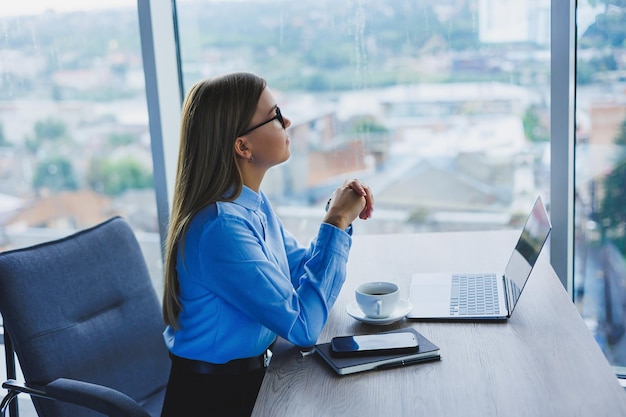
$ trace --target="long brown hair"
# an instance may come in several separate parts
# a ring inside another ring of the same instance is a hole
[[[234,199],[241,193],[243,181],[234,149],[235,140],[248,126],[256,110],[258,101],[266,85],[265,79],[250,73],[233,73],[216,78],[200,81],[191,88],[186,97],[183,105],[176,181],[165,249],[163,316],[165,323],[175,328],[179,328],[178,317],[182,308],[179,298],[179,286],[177,272],[177,256],[179,245],[184,245],[184,237],[190,222],[194,215],[204,207],[217,201],[229,201]]]

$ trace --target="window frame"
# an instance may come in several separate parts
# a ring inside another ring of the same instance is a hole
[[[576,30],[575,21],[576,1],[551,0],[551,155],[566,155],[566,158],[551,158],[551,205],[550,209],[553,228],[550,246],[550,258],[552,265],[567,291],[573,298],[573,237],[574,185],[575,84]],[[175,176],[178,142],[178,126],[182,104],[182,72],[179,51],[176,20],[176,0],[165,2],[153,0],[138,0],[138,10],[141,29],[141,40],[153,151],[155,186],[157,198],[160,233],[164,240]],[[179,101],[167,98],[180,97]],[[159,31],[153,31],[152,27],[158,27]]]
[[[178,152],[179,127],[184,93],[182,86],[182,68],[180,60],[175,8],[175,0],[169,2],[150,0],[137,0],[141,43],[150,131],[153,163],[153,170],[159,230],[162,252],[167,234],[167,228],[175,180]],[[153,28],[159,28],[156,32]]]
[[[550,262],[573,301],[574,183],[575,144],[576,56],[576,1],[551,0],[551,101],[550,112],[551,138],[550,151],[552,156],[550,164],[551,173],[550,186],[550,213],[553,226],[550,242]],[[182,73],[177,32],[176,11],[176,1],[138,0],[138,8],[146,84],[156,192],[161,240],[165,240],[169,211],[175,178],[178,149],[178,128],[184,93],[182,89]]]
[[[551,63],[550,146],[551,157],[550,166],[550,214],[553,227],[550,240],[550,262],[573,301],[574,235],[574,204],[575,122],[576,78],[575,74],[576,46],[576,27],[575,23],[576,1],[551,0]]]

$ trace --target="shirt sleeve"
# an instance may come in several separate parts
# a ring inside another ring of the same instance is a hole
[[[285,246],[290,264],[294,262],[298,285],[292,285],[291,271],[287,274],[279,268],[276,262],[272,262],[272,255],[254,231],[253,227],[243,218],[225,215],[208,224],[201,236],[199,251],[202,255],[200,266],[204,284],[208,289],[243,313],[282,337],[299,346],[313,346],[327,321],[329,312],[338,295],[346,276],[346,265],[351,239],[347,233],[330,225],[322,224],[316,238],[308,248],[299,248],[295,240],[287,239]]]
[[[292,284],[295,288],[299,288],[301,278],[306,277],[305,271],[304,267],[315,251],[319,241],[319,236],[325,233],[329,233],[333,235],[341,235],[347,233],[350,237],[352,234],[352,224],[344,233],[336,227],[326,223],[322,223],[317,237],[306,247],[301,246],[297,240],[287,229],[281,230],[284,237],[284,245],[289,265]],[[338,244],[345,244],[349,249],[351,240],[348,237],[347,243],[344,235],[339,240]],[[321,231],[326,228],[337,229],[329,231]]]

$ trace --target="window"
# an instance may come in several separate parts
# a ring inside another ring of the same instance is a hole
[[[304,243],[316,232],[327,195],[345,178],[361,177],[376,190],[376,212],[373,220],[356,224],[355,234],[517,228],[538,193],[550,205],[551,190],[550,125],[551,1],[545,0],[435,0],[415,2],[357,0],[346,2],[304,0],[210,1],[177,0],[176,10],[183,90],[202,78],[233,71],[254,71],[267,78],[285,114],[292,119],[292,160],[269,171],[264,187],[287,226]],[[172,163],[153,166],[150,142],[156,139],[148,127],[144,70],[136,3],[128,0],[101,2],[31,1],[2,6],[0,13],[0,186],[0,241],[4,250],[63,236],[117,213],[128,217],[137,232],[157,287],[161,291],[161,259],[158,215],[154,194],[163,191],[155,176],[172,177]],[[612,364],[623,367],[624,257],[623,183],[624,149],[624,8],[619,1],[578,1],[574,300]],[[169,150],[177,138],[168,133],[162,139]],[[157,2],[138,1],[156,7]]]
[[[158,231],[144,79],[136,2],[132,0],[94,1],[62,1],[33,0],[26,2],[5,2],[0,9],[0,160],[0,250],[8,250],[62,237],[118,214],[129,220],[139,240],[156,288],[161,291],[162,283],[161,248]],[[25,396],[19,403],[23,412],[29,412],[33,404]]]
[[[201,79],[233,71],[253,71],[266,78],[284,113],[291,119],[292,155],[290,161],[269,171],[263,186],[287,227],[304,243],[316,232],[327,196],[346,178],[359,177],[372,186],[376,196],[376,213],[372,220],[355,224],[355,233],[399,233],[419,231],[519,228],[538,193],[549,201],[549,179],[550,5],[549,1],[504,1],[500,0],[399,2],[394,0],[337,2],[313,0],[296,1],[215,1],[210,3],[178,0],[177,9],[184,90]]]
[[[0,9],[0,181],[0,250],[23,247],[64,236],[119,214],[130,220],[140,242],[156,287],[160,293],[162,285],[161,249],[158,232],[148,118],[136,2],[126,0],[90,1],[66,1],[30,0],[26,2],[5,2]],[[25,396],[19,403],[24,412],[33,405]]]
[[[118,214],[128,218],[136,232],[157,288],[162,286],[161,254],[158,234],[145,92],[137,12],[130,1],[86,2],[27,1],[6,3],[0,10],[0,169],[0,244],[3,251],[62,237]]]
[[[626,316],[626,94],[626,62],[624,50],[626,39],[626,6],[621,2],[608,1],[592,2],[578,2],[576,130],[576,152],[574,280],[574,298],[581,313],[610,362],[623,375],[626,369]]]
[[[0,17],[2,28],[0,51],[0,239],[3,250],[29,245],[63,236],[90,226],[118,214],[127,218],[137,233],[156,281],[162,270],[154,191],[148,120],[137,11],[130,1],[87,2],[53,2],[42,0],[3,5]]]

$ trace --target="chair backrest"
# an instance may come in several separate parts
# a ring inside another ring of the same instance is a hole
[[[151,281],[143,255],[134,233],[126,221],[118,216],[98,225],[61,239],[0,254],[0,312],[3,316],[5,331],[11,338],[26,382],[44,384],[61,377],[91,382],[116,389],[136,400],[153,416],[159,416],[169,372],[169,357],[161,335],[164,329],[159,301]],[[100,415],[84,408],[46,399],[32,398],[39,417],[71,417]]]

